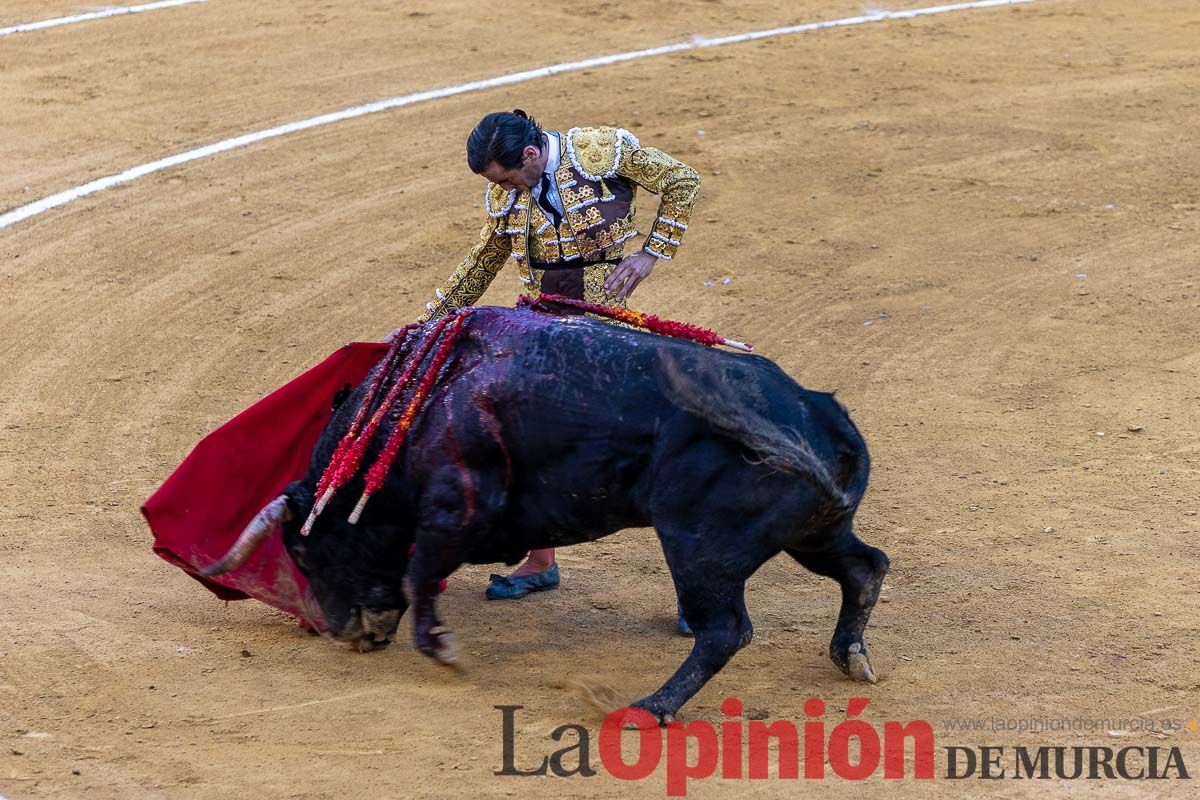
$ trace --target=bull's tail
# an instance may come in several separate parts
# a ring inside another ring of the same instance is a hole
[[[838,438],[845,439],[851,434],[845,447],[838,447],[835,460],[823,459],[797,429],[782,426],[765,418],[740,399],[738,388],[724,380],[702,381],[685,372],[678,362],[664,353],[661,361],[664,387],[670,398],[678,407],[707,421],[720,433],[754,453],[758,463],[777,470],[793,473],[810,481],[826,496],[825,513],[832,517],[841,516],[854,510],[865,492],[867,461],[860,437],[842,408],[836,406]]]

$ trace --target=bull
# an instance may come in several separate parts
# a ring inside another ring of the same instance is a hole
[[[657,691],[634,704],[664,724],[753,637],[744,597],[745,582],[767,561],[783,551],[811,571],[838,581],[842,602],[828,652],[835,665],[853,680],[876,682],[863,634],[889,564],[886,554],[858,539],[852,523],[868,482],[869,460],[865,443],[843,407],[829,394],[806,390],[766,357],[736,354],[583,317],[544,314],[531,309],[471,308],[434,387],[379,489],[354,525],[348,520],[364,479],[356,474],[303,535],[319,479],[365,396],[371,375],[335,410],[312,455],[308,472],[262,511],[208,575],[232,571],[280,524],[287,552],[309,581],[329,635],[365,650],[388,644],[407,610],[412,610],[414,646],[440,663],[456,665],[456,649],[436,610],[439,584],[463,564],[516,563],[529,549],[570,546],[632,527],[654,527],[662,547],[682,612],[696,635],[684,664]],[[429,324],[409,338],[412,349],[431,333]],[[382,423],[395,426],[394,411]]]

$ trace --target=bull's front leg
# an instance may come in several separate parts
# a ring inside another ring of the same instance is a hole
[[[455,667],[458,663],[458,652],[450,632],[438,618],[437,607],[438,584],[443,580],[439,578],[430,579],[419,577],[422,572],[414,573],[409,569],[409,575],[404,576],[404,594],[413,610],[413,643],[420,652],[449,667]]]
[[[438,618],[435,606],[440,583],[462,564],[473,543],[490,528],[490,523],[503,502],[504,492],[494,475],[456,462],[443,469],[429,481],[422,497],[413,550],[403,582],[403,590],[412,612],[414,628],[414,643],[419,651],[447,666],[458,666],[458,655],[451,633]]]
[[[436,600],[442,580],[450,575],[462,562],[457,548],[449,541],[439,539],[438,534],[419,531],[414,552],[403,580],[404,595],[413,612],[414,630],[414,643],[418,650],[442,664],[453,667],[458,665],[458,656],[451,632],[441,624],[436,612]]]

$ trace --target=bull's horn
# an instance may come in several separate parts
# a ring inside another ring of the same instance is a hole
[[[200,571],[201,576],[213,577],[225,574],[241,566],[281,523],[292,518],[286,495],[280,495],[265,506],[247,526],[230,549],[219,561]]]

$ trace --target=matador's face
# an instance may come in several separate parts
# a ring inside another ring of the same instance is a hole
[[[489,181],[496,184],[506,191],[531,189],[539,183],[546,163],[546,151],[530,145],[524,148],[522,155],[522,162],[519,167],[506,169],[495,162],[490,162],[480,174]]]

